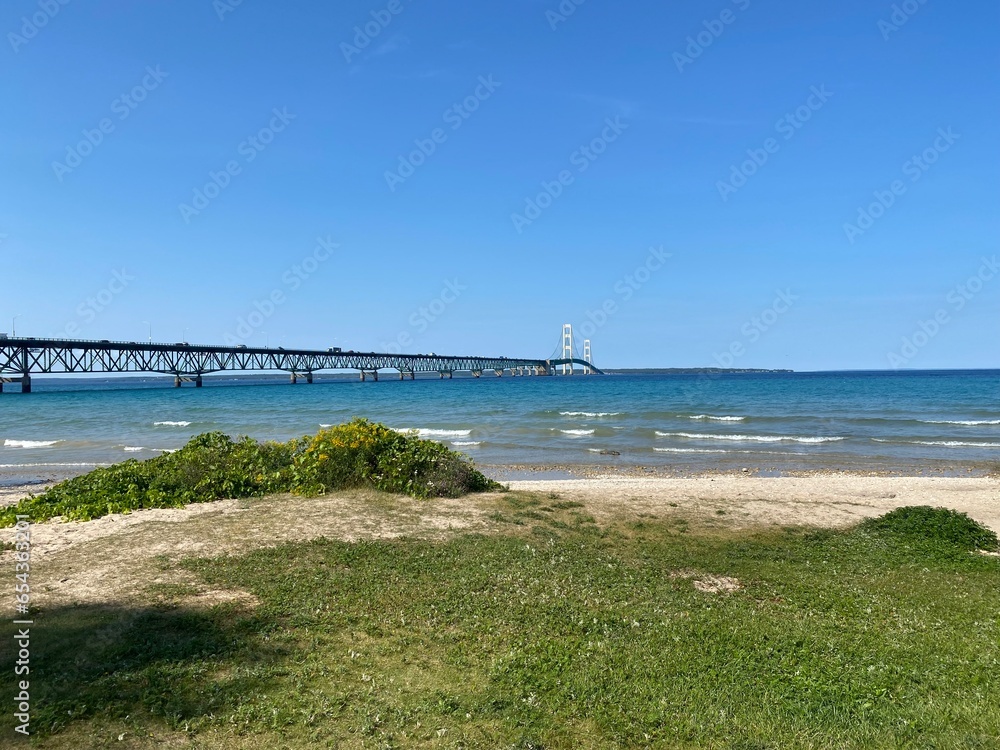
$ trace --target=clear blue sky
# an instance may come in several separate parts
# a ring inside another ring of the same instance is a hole
[[[0,328],[26,335],[143,340],[207,342],[238,336],[250,344],[381,349],[401,340],[403,351],[548,356],[565,321],[580,327],[609,300],[611,313],[588,327],[599,366],[705,366],[733,347],[733,366],[808,369],[888,368],[892,352],[905,367],[997,367],[1000,273],[981,261],[998,255],[998,4],[986,0],[902,2],[913,14],[893,17],[892,3],[735,0],[562,3],[555,0],[432,0],[301,2],[9,0],[0,12],[0,94],[5,107],[0,129]],[[857,216],[878,194],[891,205],[865,229]],[[536,213],[525,207],[544,190],[561,193]],[[198,201],[213,173],[225,187]]]

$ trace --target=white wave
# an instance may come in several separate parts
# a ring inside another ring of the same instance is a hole
[[[932,441],[910,440],[894,440],[875,438],[871,438],[873,442],[896,444],[920,445],[935,446],[958,447],[995,448],[1000,447],[1000,443],[989,443],[958,441]]]
[[[177,452],[178,449],[161,449],[153,448],[155,449],[150,449],[156,452],[160,452],[166,454]]]
[[[562,411],[559,415],[566,416],[600,417],[617,416],[623,413],[621,412],[597,412],[575,411]]]
[[[814,437],[779,436],[749,435],[729,435],[675,432],[671,433],[656,431],[656,435],[662,437],[680,437],[690,439],[723,440],[734,441],[747,441],[769,443],[786,441],[804,443],[820,443],[840,441],[846,439],[842,437],[826,437],[822,436]]]
[[[452,430],[424,428],[393,428],[398,432],[404,433],[411,432],[416,432],[419,437],[424,438],[431,438],[466,437],[471,435],[471,429],[465,430]]]
[[[991,420],[918,420],[924,423],[931,424],[947,424],[969,426],[992,425],[1000,425],[1000,419],[993,419]]]
[[[845,440],[847,438],[836,436],[832,437],[820,436],[815,437],[783,437],[782,439],[808,444],[817,443],[836,442]]]
[[[936,446],[959,447],[992,448],[1000,448],[1000,443],[985,443],[958,441],[913,441],[913,444],[921,445]]]
[[[63,441],[59,440],[45,441],[21,440],[5,439],[4,443],[4,447],[19,448],[34,448],[49,447]]]
[[[27,467],[105,467],[112,464],[100,463],[24,463],[20,464],[0,464],[0,468],[11,469],[17,469]]]
[[[123,450],[126,452],[139,452],[147,449],[143,447],[123,446]]]
[[[724,454],[730,452],[722,449],[694,449],[672,448],[667,448],[655,447],[654,451],[662,452],[679,453],[715,454]]]
[[[190,421],[158,421],[153,423],[155,427],[156,426],[167,426],[186,427],[192,424]]]
[[[323,423],[319,424],[320,428],[325,429],[331,428],[335,425],[331,424],[321,424]]]
[[[469,447],[478,446],[482,443],[479,441],[452,441],[452,445],[456,446]]]
[[[737,422],[744,421],[746,417],[738,416],[722,416],[704,415],[699,415],[691,416],[688,418],[695,420],[706,420],[728,422]]]
[[[582,436],[591,435],[596,431],[592,429],[588,430],[578,429],[573,430],[560,430],[561,433],[572,436]]]

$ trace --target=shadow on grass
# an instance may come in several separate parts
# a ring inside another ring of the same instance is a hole
[[[172,729],[192,728],[211,715],[231,711],[245,695],[262,689],[261,668],[287,656],[275,648],[261,648],[257,636],[263,624],[232,605],[221,605],[205,611],[167,607],[74,606],[35,612],[31,629],[30,675],[16,678],[30,680],[32,734],[48,735],[81,720],[97,718],[102,720],[161,721]],[[13,638],[0,639],[0,663],[12,665],[17,658]]]

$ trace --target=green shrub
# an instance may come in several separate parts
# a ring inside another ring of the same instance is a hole
[[[370,486],[383,491],[403,493],[422,498],[438,496],[456,497],[467,493],[500,489],[500,485],[481,474],[467,459],[438,443],[421,439],[413,434],[401,434],[384,426],[360,418],[351,422],[322,431],[306,443],[304,449],[295,457],[295,490],[305,494],[318,494],[346,487]]]
[[[967,550],[997,550],[999,546],[997,534],[987,527],[972,519],[967,514],[944,508],[933,508],[929,506],[907,506],[892,511],[880,517],[866,520],[860,525],[861,529],[878,534],[889,534],[912,539],[941,543]]]
[[[122,513],[137,509],[174,507],[226,498],[256,497],[288,491],[311,496],[346,488],[366,487],[424,498],[439,496],[456,497],[466,493],[502,489],[500,485],[485,477],[464,457],[440,444],[403,434],[363,419],[356,420],[288,443],[257,442],[246,436],[236,441],[219,431],[196,436],[179,451],[144,461],[130,460],[62,482],[41,495],[27,498],[15,506],[0,510],[0,527],[13,526],[19,513],[37,522],[60,516],[68,520],[89,520],[112,513]]]

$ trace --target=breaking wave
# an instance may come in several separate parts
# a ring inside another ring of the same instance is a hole
[[[845,439],[844,437],[827,437],[823,436],[811,437],[783,436],[749,435],[740,435],[736,434],[730,435],[696,433],[676,432],[666,432],[656,431],[656,435],[660,437],[679,437],[689,439],[722,440],[733,441],[744,441],[768,443],[781,442],[785,441],[811,444],[841,441]]]
[[[433,428],[393,428],[398,432],[404,433],[409,432],[416,432],[419,437],[424,438],[433,438],[464,437],[471,435],[471,429],[463,430],[431,429]]]
[[[22,440],[4,439],[4,447],[19,448],[34,448],[49,447],[63,441],[59,440],[46,441],[28,440]]]
[[[729,453],[729,451],[721,449],[693,449],[675,448],[655,447],[654,451],[660,452],[679,453],[711,454],[722,454]]]
[[[992,419],[988,420],[918,420],[927,424],[945,424],[969,426],[994,425],[1000,425],[1000,419]]]

